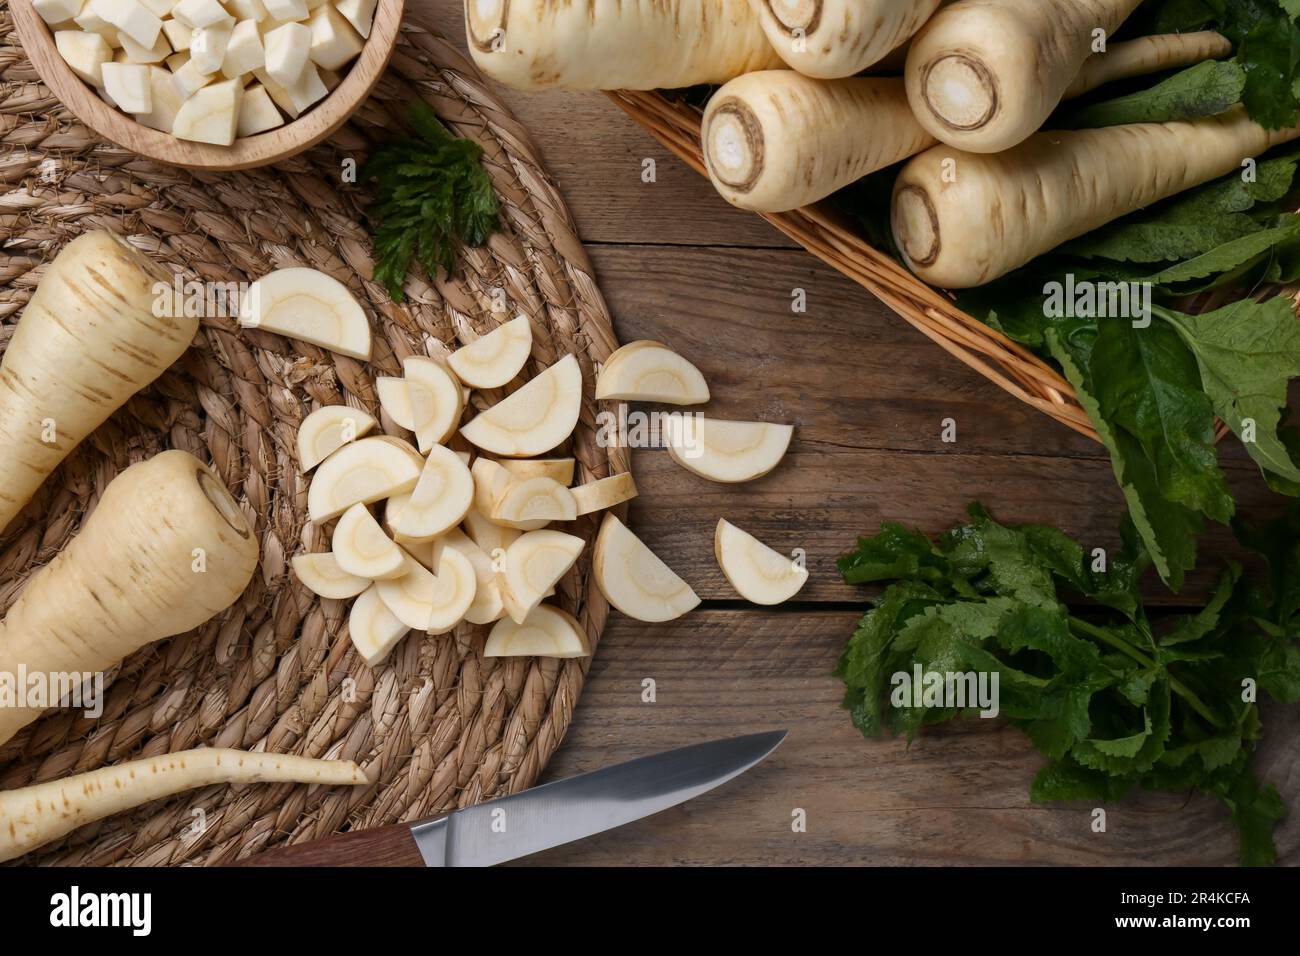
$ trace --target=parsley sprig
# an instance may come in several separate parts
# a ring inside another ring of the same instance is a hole
[[[846,685],[844,705],[864,735],[916,733],[921,727],[959,717],[961,711],[940,706],[893,706],[890,699],[894,673],[975,671],[998,674],[1000,711],[1050,759],[1029,787],[1032,801],[1120,799],[1129,789],[1198,790],[1222,799],[1239,831],[1243,865],[1274,862],[1272,831],[1287,809],[1276,790],[1256,779],[1249,764],[1262,730],[1259,708],[1248,688],[1257,688],[1283,703],[1300,702],[1300,509],[1297,504],[1286,517],[1260,528],[1235,525],[1242,544],[1262,554],[1270,570],[1267,584],[1257,583],[1229,563],[1206,607],[1194,613],[1152,620],[1144,608],[1138,582],[1151,560],[1140,537],[1126,520],[1121,546],[1099,571],[1080,545],[1055,528],[1033,525],[1003,527],[978,506],[971,506],[971,521],[932,542],[921,533],[889,523],[838,562],[848,583],[889,582],[862,619],[843,653],[836,673]],[[1097,608],[1079,615],[1064,602],[1066,594],[1085,597]]]
[[[431,107],[420,99],[410,109],[411,134],[387,140],[369,159],[361,170],[361,181],[375,183],[375,198],[368,211],[376,227],[372,238],[376,257],[375,278],[385,285],[395,302],[402,302],[404,281],[413,256],[432,277],[439,267],[451,274],[460,245],[479,246],[498,228],[498,201],[489,178],[479,162],[483,151],[474,141],[453,137],[440,122]]]

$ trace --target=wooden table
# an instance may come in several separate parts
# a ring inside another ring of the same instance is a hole
[[[1107,808],[1106,833],[1092,832],[1092,805],[1031,805],[1026,788],[1042,760],[1023,735],[999,721],[970,720],[929,731],[912,743],[863,740],[839,706],[842,687],[830,672],[870,593],[841,584],[833,560],[886,520],[903,521],[935,534],[962,520],[967,501],[982,500],[1003,522],[1053,522],[1090,546],[1113,546],[1123,505],[1103,449],[1023,405],[942,352],[863,290],[800,250],[758,218],[730,207],[601,94],[500,92],[538,144],[576,219],[622,341],[647,338],[666,342],[700,366],[711,387],[713,414],[795,423],[791,452],[774,474],[742,487],[718,486],[687,473],[658,451],[637,452],[632,526],[704,599],[700,610],[667,625],[641,625],[613,611],[567,739],[546,773],[552,779],[691,742],[775,728],[789,729],[788,741],[764,764],[718,791],[647,820],[530,859],[542,864],[1210,864],[1235,862],[1237,842],[1226,811],[1213,799],[1150,793]],[[737,600],[712,558],[713,528],[723,515],[779,549],[805,548],[812,577],[795,604],[763,610]],[[1300,715],[1277,707],[1265,710],[1266,743],[1255,764],[1295,809],[1277,835],[1281,862],[1300,863]],[[1225,450],[1227,470],[1245,513],[1263,514],[1279,506],[1235,441]],[[1220,527],[1202,542],[1204,573],[1194,576],[1181,599],[1150,589],[1164,604],[1186,603],[1203,595],[1216,555],[1231,548],[1231,537]],[[460,2],[411,0],[407,8],[464,45]],[[942,441],[943,420],[956,421],[957,442]],[[805,291],[807,312],[791,310],[796,289]],[[807,832],[795,832],[791,821],[803,810]],[[642,700],[646,681],[654,681],[654,703]]]

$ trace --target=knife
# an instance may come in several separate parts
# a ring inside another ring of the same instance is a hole
[[[781,744],[788,732],[774,731],[706,742],[651,755],[550,783],[414,824],[403,824],[351,832],[258,854],[238,864],[248,866],[491,866],[613,829],[685,802],[715,788],[754,767]]]

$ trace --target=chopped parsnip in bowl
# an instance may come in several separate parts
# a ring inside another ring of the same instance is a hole
[[[369,37],[377,0],[114,0],[33,0],[33,7],[52,30],[58,53],[78,77],[97,90],[103,100],[150,128],[190,141],[226,146],[241,138],[272,130],[303,114],[335,88]]]

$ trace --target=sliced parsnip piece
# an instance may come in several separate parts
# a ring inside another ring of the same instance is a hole
[[[435,445],[430,450],[419,480],[394,521],[394,532],[408,539],[421,540],[433,539],[460,524],[473,503],[475,485],[470,471],[457,453],[441,445]]]
[[[341,405],[333,405],[320,408],[307,415],[299,429],[297,439],[299,465],[302,471],[308,472],[339,448],[367,434],[376,424],[374,418],[364,411]]]
[[[576,425],[580,411],[582,394],[581,369],[571,353],[558,361],[506,398],[477,416],[460,430],[464,438],[485,451],[508,457],[529,457],[545,453],[567,439]]]
[[[788,600],[796,595],[808,579],[808,570],[795,560],[776,551],[724,519],[720,519],[715,532],[715,556],[722,571],[735,590],[746,600],[762,605],[776,605]]]
[[[510,544],[520,536],[521,530],[495,524],[475,506],[466,515],[463,523],[467,534],[482,550],[495,560],[502,559]]]
[[[85,82],[98,87],[102,84],[102,66],[113,61],[113,49],[105,38],[99,34],[77,30],[61,30],[54,33],[57,51],[77,76]]]
[[[758,478],[774,469],[788,449],[794,426],[761,422],[732,421],[684,415],[681,419],[671,419],[667,446],[670,456],[689,471],[707,479],[724,483],[740,483]]]
[[[310,35],[309,55],[312,62],[325,69],[337,70],[342,68],[360,53],[364,45],[362,39],[346,19],[330,3],[323,3],[312,12],[309,23]]]
[[[142,64],[113,62],[103,64],[101,71],[105,91],[121,110],[134,114],[149,114],[153,108],[148,66]]]
[[[465,618],[474,601],[477,591],[477,579],[475,570],[469,558],[459,549],[445,546],[438,555],[436,581],[427,633],[436,635],[450,631]]]
[[[247,87],[241,104],[236,133],[241,137],[254,135],[282,126],[284,121],[265,87],[255,83]]]
[[[570,615],[560,609],[547,605],[538,605],[520,625],[508,618],[499,621],[490,632],[484,651],[485,657],[534,656],[556,658],[573,658],[590,656],[590,646],[581,625]]]
[[[474,462],[471,468],[475,486],[474,509],[489,521],[493,521],[492,515],[496,508],[496,504],[513,482],[511,475],[500,463],[480,456]],[[540,529],[548,522],[544,520],[522,522],[507,526],[526,531]]]
[[[609,602],[629,617],[646,622],[663,622],[679,617],[697,606],[701,602],[693,590],[620,521],[612,514],[606,514],[597,538],[593,561],[593,572],[599,588]]]
[[[521,315],[456,351],[447,360],[461,382],[478,389],[499,388],[509,383],[519,374],[531,353],[532,343],[532,329],[527,317]]]
[[[398,545],[425,567],[432,571],[436,566],[435,551],[436,539],[418,540],[407,538],[395,532],[392,527],[411,497],[411,491],[389,497],[385,502],[382,526]]]
[[[434,446],[448,439],[454,432],[464,410],[463,395],[460,384],[453,373],[439,361],[425,357],[408,357],[403,364],[414,427],[421,452],[426,453]]]
[[[401,576],[406,556],[384,532],[364,504],[356,504],[347,509],[336,524],[332,539],[332,552],[341,570],[356,576],[376,580]]]
[[[433,597],[438,587],[434,574],[409,555],[405,555],[402,575],[376,582],[379,596],[388,610],[408,627],[424,632],[428,631],[433,608]]]
[[[315,269],[295,267],[273,271],[254,282],[241,303],[240,324],[247,328],[258,328],[321,346],[354,358],[369,360],[371,345],[370,329],[365,313],[347,288],[339,281]]]
[[[573,565],[585,545],[582,538],[552,530],[539,530],[524,533],[510,545],[504,558],[503,585],[503,598],[507,612],[516,623],[522,624],[528,615]]]
[[[173,122],[172,134],[179,138],[199,142],[227,146],[233,143],[236,134],[238,114],[244,88],[237,79],[207,85],[193,93],[180,107]]]
[[[519,459],[505,458],[498,463],[515,479],[529,478],[539,476],[547,477],[567,487],[572,484],[575,468],[575,458],[535,459]]]
[[[654,341],[644,340],[626,344],[614,352],[605,363],[597,378],[596,399],[644,401],[681,405],[700,404],[709,401],[710,393],[704,377],[694,365],[662,344]]]
[[[376,379],[376,387],[381,406],[395,424],[411,432],[415,431],[414,417],[406,381],[400,377],[382,376]]]
[[[151,109],[148,113],[136,115],[137,121],[150,128],[163,132],[170,133],[174,125],[175,117],[183,102],[181,95],[168,70],[155,66],[149,66],[149,74],[151,97]]]
[[[341,569],[332,553],[312,553],[298,555],[293,558],[291,564],[295,574],[301,583],[318,596],[331,599],[345,599],[354,597],[369,587],[372,582],[368,579],[349,574]]]
[[[375,667],[384,660],[400,640],[412,629],[394,614],[381,599],[377,583],[361,593],[353,604],[349,616],[349,632],[352,642],[362,656],[371,667]]]
[[[354,504],[366,504],[413,489],[420,476],[424,461],[416,451],[404,442],[385,436],[363,438],[344,446],[323,462],[315,473],[308,494],[308,507],[311,520],[318,523],[341,514]]]
[[[265,70],[277,82],[287,89],[297,83],[302,76],[308,63],[311,40],[311,31],[305,24],[290,22],[277,27],[265,33],[263,39]]]
[[[571,489],[577,508],[577,515],[583,515],[606,509],[636,497],[638,493],[631,472],[625,472],[584,484]]]
[[[476,588],[474,599],[464,616],[468,623],[481,625],[499,620],[505,613],[500,582],[493,558],[459,529],[453,529],[432,543],[435,559],[440,558],[442,549],[448,547],[455,548],[467,557],[475,570]]]
[[[491,517],[493,521],[510,527],[523,528],[536,522],[565,521],[574,520],[577,515],[577,506],[573,495],[568,489],[551,478],[538,476],[512,481],[495,501]]]
[[[338,10],[359,34],[363,38],[369,37],[372,24],[378,0],[337,0],[335,5]]]

